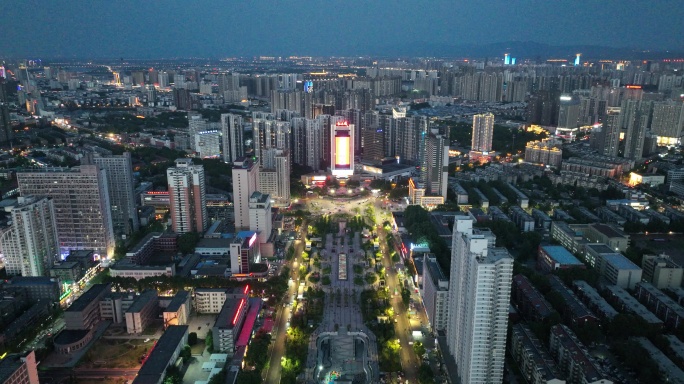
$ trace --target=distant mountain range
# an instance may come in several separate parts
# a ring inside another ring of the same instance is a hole
[[[528,59],[546,59],[551,58],[574,59],[576,53],[582,53],[582,59],[604,59],[643,60],[650,59],[655,60],[667,58],[684,58],[684,48],[671,51],[647,51],[638,49],[613,47],[593,45],[570,45],[566,46],[552,45],[529,41],[511,41],[506,42],[483,44],[448,44],[428,42],[419,42],[393,47],[379,47],[369,54],[388,56],[417,56],[479,58],[503,57],[504,53],[510,53],[511,57],[517,58],[518,62]]]

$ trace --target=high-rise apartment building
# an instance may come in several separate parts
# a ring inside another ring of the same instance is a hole
[[[676,145],[684,127],[684,102],[678,101],[654,102],[651,126],[651,130],[658,138],[658,145]]]
[[[620,108],[614,107],[610,107],[606,113],[602,125],[594,128],[591,133],[591,138],[590,145],[602,155],[612,157],[616,157],[618,153],[620,136]]]
[[[119,235],[124,234],[129,235],[134,232],[139,230],[140,226],[135,201],[134,184],[131,155],[128,151],[120,155],[95,155],[93,159],[94,164],[105,170],[108,183],[108,190],[110,198],[112,217],[112,223],[115,234]]]
[[[264,151],[263,167],[259,170],[259,188],[260,192],[270,195],[273,202],[273,206],[278,207],[288,207],[290,204],[290,175],[291,169],[289,152],[286,150],[275,149],[271,148]]]
[[[223,161],[229,163],[233,163],[239,158],[244,156],[243,124],[243,120],[241,116],[232,114],[222,114],[221,117],[222,137],[223,145]]]
[[[564,94],[560,96],[558,126],[562,128],[573,129],[578,127],[579,123],[580,101],[578,97],[571,95]]]
[[[471,151],[486,153],[490,152],[492,149],[492,145],[494,121],[494,115],[491,113],[486,113],[484,114],[478,114],[473,116],[473,125],[472,136]]]
[[[384,157],[384,131],[381,127],[377,126],[368,126],[362,131],[363,136],[362,141],[363,149],[362,160],[372,163],[379,163]]]
[[[623,156],[625,158],[639,160],[643,158],[644,143],[646,132],[650,122],[650,114],[653,103],[649,101],[637,100],[624,100],[621,107],[620,118],[620,126],[625,132],[625,146]]]
[[[91,249],[103,258],[113,253],[115,243],[111,213],[111,205],[106,171],[95,165],[83,165],[73,168],[52,168],[24,170],[17,172],[17,178],[21,196],[31,195],[49,197],[53,200],[60,252],[66,255],[70,250]]]
[[[16,205],[11,208],[10,215],[12,222],[11,228],[3,233],[0,239],[4,256],[5,271],[10,275],[33,276],[45,276],[53,263],[60,260],[60,255],[58,243],[53,199],[45,197],[24,196],[26,197],[19,197]]]
[[[11,124],[9,113],[9,102],[7,88],[7,83],[4,77],[0,77],[0,145],[9,144],[13,137],[14,133],[12,129]]]
[[[260,192],[256,191],[251,194],[248,202],[250,230],[258,233],[259,242],[263,244],[267,242],[272,232],[271,197],[267,194],[263,194]]]
[[[233,201],[235,220],[235,226],[236,230],[250,230],[249,199],[253,193],[259,190],[259,167],[252,159],[246,158],[239,158],[234,161],[232,171],[233,197]]]
[[[423,166],[424,174],[423,180],[427,189],[429,189],[428,193],[432,195],[438,195],[447,198],[448,180],[449,152],[449,144],[448,140],[445,136],[437,134],[430,134],[426,141],[425,161]]]
[[[208,228],[208,219],[206,207],[206,190],[204,169],[202,165],[194,165],[191,159],[177,159],[175,167],[170,167],[167,171],[167,179],[169,191],[170,209],[173,231],[177,233],[198,232],[202,232]]]
[[[449,287],[449,320],[447,326],[447,342],[449,349],[457,364],[461,383],[502,383],[505,354],[508,314],[512,281],[513,259],[504,248],[488,248],[488,241],[483,234],[473,234],[472,221],[469,217],[457,217],[455,221],[452,242],[452,257]]]

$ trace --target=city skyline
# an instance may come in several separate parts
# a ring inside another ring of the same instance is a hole
[[[191,12],[180,1],[168,1],[163,8],[151,3],[122,2],[116,8],[105,2],[96,2],[85,8],[78,4],[59,4],[38,0],[30,7],[19,1],[5,1],[1,7],[4,17],[0,32],[4,37],[0,45],[3,56],[86,57],[219,57],[248,55],[317,55],[422,54],[426,51],[444,51],[460,45],[478,45],[516,41],[535,42],[548,45],[595,45],[659,51],[683,51],[684,47],[676,35],[662,32],[678,30],[684,11],[675,1],[662,1],[650,4],[646,10],[640,3],[609,1],[585,4],[575,0],[561,3],[523,4],[510,5],[504,2],[461,4],[445,1],[430,2],[430,7],[422,7],[418,15],[412,10],[417,5],[403,0],[392,4],[357,2],[313,4],[309,1],[292,2],[286,9],[271,1],[232,4],[228,7],[213,1],[198,2]],[[55,20],[71,20],[78,25],[71,29]],[[33,28],[25,28],[22,23],[27,19],[29,10]],[[639,28],[625,28],[631,19]],[[330,22],[330,15],[337,15],[335,23]],[[330,27],[338,22],[342,28]],[[638,22],[632,15],[639,15]]]

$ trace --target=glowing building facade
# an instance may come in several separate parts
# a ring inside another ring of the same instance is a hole
[[[347,178],[353,175],[354,171],[354,125],[344,121],[338,121],[331,125],[331,173],[337,178]]]

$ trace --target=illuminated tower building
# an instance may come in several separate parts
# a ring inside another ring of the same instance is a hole
[[[167,171],[167,178],[169,191],[170,205],[170,209],[173,231],[177,233],[202,232],[206,230],[208,226],[208,219],[206,207],[206,190],[204,169],[202,165],[193,165],[192,159],[176,159],[176,167],[170,167]]]
[[[330,129],[331,133],[331,173],[337,178],[347,178],[353,175],[354,171],[354,125],[350,124],[345,121],[340,120],[331,125]]]
[[[33,276],[45,276],[54,262],[59,261],[59,250],[54,207],[52,198],[27,196],[18,198],[17,204],[11,208],[10,215],[12,222],[11,228],[3,233],[0,239],[4,256],[6,272],[10,275]]]
[[[250,230],[258,233],[258,239],[261,244],[267,243],[272,231],[272,208],[270,195],[256,191],[251,194],[248,202]]]
[[[229,163],[235,162],[235,160],[244,156],[243,125],[243,120],[240,115],[228,114],[222,114],[221,117],[222,137],[223,145],[223,161]]]
[[[236,230],[250,230],[249,199],[253,193],[259,190],[259,167],[251,158],[239,158],[234,161],[232,171],[233,201],[235,220],[235,226]]]
[[[580,64],[581,59],[581,55],[582,54],[578,53],[577,52],[576,57],[574,61],[574,66],[579,66]]]
[[[493,131],[494,121],[494,115],[491,113],[487,113],[483,114],[478,114],[473,116],[473,127],[472,136],[471,151],[482,153],[484,155],[488,154],[492,148]]]
[[[510,56],[509,53],[505,53],[504,58],[504,65],[509,65],[511,64],[510,60]]]

